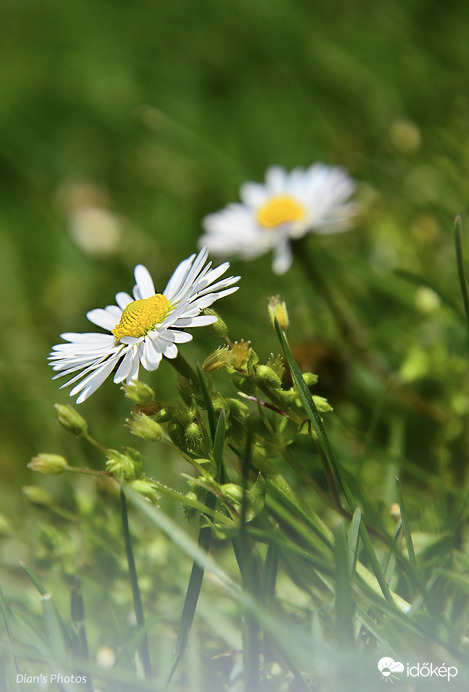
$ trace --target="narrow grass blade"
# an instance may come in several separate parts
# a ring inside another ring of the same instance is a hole
[[[199,364],[197,362],[196,367],[198,376],[204,401],[206,407],[210,431],[212,442],[214,441],[216,428],[217,428],[215,411],[213,405],[207,386],[207,384],[202,370]]]
[[[52,594],[46,593],[40,598],[47,630],[50,650],[60,658],[65,658],[68,651],[70,643],[66,637],[65,633],[56,611],[52,598]]]
[[[192,625],[199,597],[205,570],[198,562],[194,560],[184,603],[176,646],[175,656],[167,678],[168,687],[186,647],[188,638]],[[226,428],[226,416],[222,410],[214,433],[213,452],[216,468],[216,481],[219,480],[223,467],[223,453]],[[205,526],[200,529],[198,541],[198,546],[204,553],[208,553],[210,547],[212,532],[210,526]],[[217,498],[213,493],[206,492],[205,503],[210,509],[215,509]]]
[[[124,541],[130,582],[132,591],[134,610],[138,628],[144,627],[144,616],[143,609],[133,551],[128,520],[127,503],[124,490],[121,488],[120,496],[121,506],[121,517]],[[146,634],[142,639],[139,649],[143,668],[146,680],[151,679],[152,675],[150,657]]]
[[[347,565],[350,579],[355,571],[358,557],[358,546],[361,518],[361,510],[357,507],[354,513],[347,537]]]
[[[319,413],[299,368],[292,355],[284,335],[276,319],[275,320],[275,328],[286,357],[294,381],[297,387],[302,403],[318,437],[321,446],[348,504],[350,512],[354,512],[357,505],[354,499],[347,481],[341,472],[334,456]],[[374,573],[384,596],[389,603],[393,604],[393,600],[379,563],[364,522],[360,522],[360,533],[364,547]]]
[[[408,518],[401,486],[399,478],[396,478],[396,483],[398,495],[398,500],[400,508],[402,521],[402,526],[411,568],[415,577],[419,582],[418,574],[418,570],[416,558],[412,539],[409,525]]]
[[[33,572],[25,562],[20,562],[20,566],[25,572],[28,576],[38,591],[42,596],[49,592],[47,590],[44,586],[37,578]]]
[[[354,644],[354,630],[353,625],[354,619],[355,605],[353,600],[350,580],[349,565],[345,525],[340,525],[335,532],[335,548],[334,552],[335,560],[335,571],[336,595],[334,613],[335,616],[334,623],[337,640],[340,647],[350,649]]]
[[[458,274],[463,300],[464,308],[468,330],[469,333],[469,293],[464,263],[464,254],[462,241],[463,231],[462,220],[459,214],[454,221],[454,235]]]

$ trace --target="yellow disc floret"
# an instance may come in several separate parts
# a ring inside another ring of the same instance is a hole
[[[118,342],[123,337],[128,336],[138,338],[144,336],[158,325],[162,323],[172,308],[171,304],[163,294],[157,294],[149,298],[137,300],[130,303],[123,311],[119,322],[112,331],[112,333]]]
[[[285,223],[299,221],[303,220],[306,215],[305,209],[294,199],[288,196],[276,196],[271,199],[257,211],[257,220],[260,225],[266,228],[271,228]]]

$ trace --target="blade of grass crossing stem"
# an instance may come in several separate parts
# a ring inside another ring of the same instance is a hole
[[[23,562],[20,562],[20,566],[25,572],[28,576],[38,591],[42,596],[46,594],[47,590],[37,578],[28,565]]]
[[[337,640],[337,642],[342,649],[350,649],[354,643],[354,629],[353,624],[354,618],[355,606],[352,595],[348,555],[346,547],[346,532],[345,525],[341,524],[335,531],[335,571],[336,593],[334,613],[335,617],[334,624]]]
[[[47,593],[40,597],[48,635],[48,641],[50,649],[59,659],[65,659],[69,646],[69,642],[66,640],[64,631],[56,611],[52,598],[52,594]]]
[[[205,569],[194,560],[184,603],[173,662],[167,677],[166,686],[168,687],[185,650],[200,594]],[[223,410],[219,417],[214,436],[213,451],[216,469],[216,479],[217,483],[223,467],[223,451],[226,428],[226,418]],[[208,554],[211,541],[211,529],[209,525],[200,529],[198,541],[198,547]],[[215,509],[217,498],[212,492],[206,492],[205,503],[209,509]]]
[[[145,623],[143,609],[133,551],[128,520],[127,502],[124,490],[121,488],[120,496],[121,506],[121,517],[128,569],[130,583],[132,591],[134,610],[138,629],[143,628]],[[150,656],[146,633],[142,638],[139,648],[140,655],[145,677],[148,681],[152,677]]]
[[[354,574],[358,556],[358,545],[360,528],[361,518],[361,510],[357,507],[354,513],[347,537],[347,561],[349,578],[352,578],[353,572]]]
[[[261,599],[261,587],[258,567],[253,550],[252,541],[248,538],[246,528],[246,520],[248,503],[247,494],[247,487],[251,457],[251,450],[253,434],[253,428],[250,424],[247,435],[245,451],[242,460],[242,499],[241,504],[238,537],[233,539],[233,546],[246,591],[252,594],[255,599]],[[257,618],[247,611],[244,616],[243,637],[243,659],[245,688],[247,692],[256,692],[259,686],[260,678],[260,626]]]
[[[350,512],[354,512],[357,506],[347,481],[341,473],[333,453],[319,413],[313,398],[304,380],[301,372],[292,355],[285,337],[276,318],[275,320],[275,328],[290,368],[293,380],[298,390],[303,405],[317,435],[320,444],[334,473],[338,483],[346,499]],[[391,594],[378,560],[365,525],[361,520],[360,525],[360,535],[371,566],[385,598],[390,604],[394,604]]]
[[[402,525],[404,536],[409,557],[410,565],[415,576],[418,576],[418,570],[416,558],[407,515],[406,507],[404,501],[402,490],[399,478],[396,478],[396,482],[398,494],[398,499],[401,513]]]
[[[393,575],[395,568],[396,563],[397,543],[402,530],[402,520],[398,525],[394,535],[393,541],[390,547],[383,570],[387,581],[389,583]]]
[[[209,393],[206,381],[201,368],[197,362],[196,366],[197,372],[199,379],[203,397],[207,412],[210,434],[211,434],[212,442],[214,442],[216,429],[217,425],[215,412],[212,400]]]
[[[455,247],[459,280],[462,294],[467,325],[469,334],[469,294],[464,263],[464,254],[462,242],[463,229],[461,217],[458,215],[455,220],[454,225],[454,233]]]
[[[355,504],[346,480],[343,477],[337,464],[320,416],[317,408],[300,370],[292,355],[285,337],[276,319],[275,320],[275,328],[290,368],[293,380],[298,390],[303,405],[317,435],[320,445],[324,452],[349,506],[350,511],[353,512],[355,508]]]

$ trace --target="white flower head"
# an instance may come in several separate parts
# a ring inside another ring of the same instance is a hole
[[[203,219],[204,232],[199,243],[207,248],[211,254],[217,256],[237,255],[243,259],[252,259],[272,250],[274,255],[273,267],[274,273],[281,274],[288,270],[292,261],[290,240],[300,238],[309,233],[325,234],[345,231],[350,228],[351,219],[357,210],[357,205],[349,200],[356,188],[356,184],[344,169],[317,163],[306,169],[296,168],[289,173],[279,166],[270,167],[266,172],[265,184],[249,182],[243,184],[240,189],[241,203],[232,203],[219,212],[210,214]]]
[[[54,346],[49,358],[53,370],[58,373],[55,378],[77,373],[61,387],[75,384],[69,396],[77,396],[76,404],[84,402],[115,369],[114,383],[129,382],[137,379],[140,364],[148,371],[156,370],[163,357],[171,359],[178,355],[178,344],[190,341],[192,336],[185,328],[204,326],[217,322],[217,316],[200,314],[217,300],[238,290],[238,286],[233,286],[241,277],[230,277],[219,280],[229,267],[228,261],[213,269],[210,262],[206,264],[208,252],[204,247],[198,255],[194,254],[179,264],[162,293],[156,293],[153,281],[147,269],[142,265],[137,265],[134,272],[136,284],[133,290],[133,298],[125,292],[118,292],[115,297],[117,304],[89,311],[86,316],[92,323],[106,330],[110,333],[65,333],[60,336],[67,342]]]

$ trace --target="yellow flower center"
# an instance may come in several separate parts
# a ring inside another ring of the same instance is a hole
[[[304,219],[306,215],[305,209],[294,199],[285,195],[281,195],[272,198],[257,211],[257,220],[260,225],[266,228],[271,228],[289,222],[296,221],[300,221]]]
[[[145,335],[163,321],[169,313],[172,307],[167,298],[162,294],[157,294],[149,298],[137,300],[130,303],[123,311],[119,322],[112,332],[118,342],[123,337],[129,336],[139,338]]]

